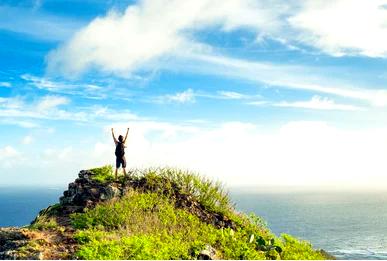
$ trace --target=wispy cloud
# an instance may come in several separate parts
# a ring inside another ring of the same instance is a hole
[[[381,186],[380,181],[386,179],[383,173],[386,171],[385,157],[387,149],[387,140],[384,129],[366,129],[361,131],[349,130],[341,130],[325,122],[319,121],[296,121],[287,123],[266,134],[261,132],[262,128],[254,124],[246,122],[225,122],[212,127],[201,128],[163,122],[138,122],[134,121],[129,124],[132,128],[129,136],[128,157],[132,158],[131,166],[157,166],[162,165],[176,166],[198,171],[211,177],[220,178],[231,185],[240,184],[282,185],[331,186],[335,184],[340,187],[366,187]],[[111,139],[107,137],[106,143],[99,141],[95,148],[98,152],[99,158],[107,158],[111,153]],[[114,125],[124,131],[127,124]],[[105,127],[106,134],[111,125]],[[153,135],[163,138],[155,140]]]
[[[31,144],[34,140],[34,138],[32,136],[28,135],[24,137],[23,138],[21,141],[22,144],[27,145]]]
[[[68,98],[59,96],[44,96],[39,102],[36,107],[38,111],[47,111],[52,109],[56,109],[58,106],[67,104],[71,101]]]
[[[168,103],[179,103],[184,104],[195,103],[198,98],[210,99],[219,100],[252,100],[261,99],[263,96],[256,94],[257,95],[245,94],[239,92],[231,91],[227,91],[221,90],[214,92],[205,91],[201,90],[194,90],[190,88],[184,91],[171,94],[167,94],[149,98],[145,100],[148,102],[163,104]]]
[[[328,74],[322,69],[303,66],[278,65],[276,64],[259,62],[214,55],[189,55],[193,61],[197,60],[197,63],[193,62],[188,66],[183,67],[184,61],[174,65],[183,70],[186,69],[205,74],[213,74],[233,78],[243,79],[273,87],[280,88],[298,90],[329,94],[367,102],[372,106],[381,107],[387,106],[387,91],[384,89],[379,89],[368,86],[357,86],[348,80],[334,79],[323,75]]]
[[[17,118],[14,117],[10,118],[4,116],[0,116],[0,125],[10,125],[17,126],[22,128],[31,129],[40,127],[39,123],[38,123],[33,120],[27,119],[29,120]]]
[[[349,79],[333,79],[329,76],[329,69],[279,64],[233,58],[224,53],[220,54],[215,47],[197,40],[194,33],[216,25],[220,31],[227,32],[243,29],[253,32],[257,39],[271,38],[285,45],[296,45],[300,43],[320,48],[329,53],[335,48],[345,55],[347,50],[356,48],[358,54],[371,55],[373,50],[375,54],[383,55],[386,45],[383,36],[378,42],[377,35],[387,35],[381,26],[386,20],[380,16],[386,11],[381,4],[385,1],[378,1],[374,3],[356,1],[355,7],[351,6],[352,1],[342,0],[326,3],[326,1],[302,1],[290,4],[286,4],[279,1],[261,1],[257,2],[245,0],[240,1],[232,0],[221,1],[205,0],[170,1],[164,0],[156,1],[144,0],[128,6],[124,13],[111,12],[106,16],[95,19],[87,26],[77,32],[71,39],[48,55],[48,71],[59,73],[73,77],[82,73],[91,68],[120,76],[155,70],[178,70],[243,79],[273,87],[307,91],[319,94],[329,94],[367,102],[372,106],[387,107],[387,91],[373,86],[358,86]],[[347,7],[351,15],[350,21],[354,20],[363,7],[375,15],[375,19],[363,25],[359,24],[363,19],[356,20],[364,34],[344,33],[353,31],[351,22],[337,21],[338,17],[347,16]],[[335,22],[328,22],[320,17],[333,17]],[[372,32],[369,40],[366,35],[368,30]],[[330,30],[338,24],[337,30]]]
[[[128,6],[124,13],[110,12],[107,16],[97,18],[81,30],[69,41],[48,55],[49,70],[63,73],[70,76],[81,73],[87,69],[96,67],[103,71],[120,75],[146,68],[148,63],[163,58],[169,59],[184,53],[195,53],[214,51],[213,47],[196,39],[195,33],[209,26],[218,26],[220,31],[227,32],[243,29],[247,30],[256,35],[256,41],[269,38],[296,50],[300,44],[312,46],[332,55],[358,54],[370,56],[385,56],[387,49],[387,41],[385,24],[387,20],[386,0],[371,1],[363,1],[341,0],[336,1],[310,0],[303,0],[286,3],[282,1],[216,0],[157,1],[143,0]],[[331,18],[327,22],[326,17]]]
[[[13,167],[15,163],[20,162],[21,153],[14,148],[13,146],[9,145],[6,146],[1,148],[0,149],[0,167],[5,168],[9,168]]]
[[[62,106],[66,106],[71,101],[68,97],[45,95],[34,101],[27,101],[21,97],[3,98],[0,101],[0,119],[4,120],[0,122],[0,123],[9,124],[14,124],[28,128],[37,127],[39,124],[33,121],[36,120],[71,121],[76,122],[89,122],[100,121],[104,122],[109,121],[126,121],[136,119],[139,117],[138,116],[127,110],[116,111],[107,107],[95,106],[77,107],[71,106],[71,108],[62,108]]]
[[[220,97],[226,99],[237,100],[246,99],[250,99],[254,97],[252,95],[248,95],[233,91],[219,91],[217,92],[219,96]]]
[[[168,102],[183,103],[191,103],[195,102],[195,95],[192,89],[188,89],[186,90],[172,95],[168,95],[162,96],[160,97],[162,101]]]
[[[14,157],[19,154],[18,153],[12,146],[7,146],[0,149],[0,158],[7,158]]]
[[[261,100],[263,101],[255,101],[247,102],[247,104],[257,106],[263,106],[270,105],[272,104],[268,101],[267,101]]]
[[[111,89],[107,86],[102,87],[95,84],[91,84],[87,83],[83,84],[51,80],[45,77],[40,77],[28,74],[25,74],[20,76],[23,80],[27,82],[27,84],[35,87],[39,89],[48,91],[54,93],[62,94],[75,95],[81,97],[92,99],[104,99],[107,97],[107,93]]]
[[[132,5],[129,5],[124,13],[110,12],[107,16],[98,18],[76,33],[72,39],[48,55],[48,71],[62,73],[68,76],[73,76],[81,73],[90,68],[95,67],[103,71],[120,75],[127,74],[140,69],[147,69],[148,63],[161,59],[169,59],[181,53],[201,52],[211,50],[211,46],[195,40],[193,36],[195,32],[204,29],[212,25],[218,25],[222,31],[230,31],[242,28],[249,28],[262,34],[276,30],[278,18],[281,14],[278,10],[285,10],[285,4],[276,3],[275,8],[268,8],[264,3],[246,0],[204,0],[198,1],[194,0],[176,1],[162,0],[158,1],[144,0]]]
[[[151,100],[155,101],[157,103],[178,103],[182,104],[187,103],[194,103],[195,101],[195,97],[196,95],[193,90],[189,88],[189,89],[186,90],[182,92],[180,92],[173,94],[169,94],[156,97]]]
[[[53,41],[60,41],[68,38],[80,28],[86,24],[86,22],[52,15],[41,12],[37,10],[20,7],[13,7],[5,5],[0,5],[0,29],[25,34],[38,39]]]
[[[305,1],[300,1],[300,10],[288,19],[291,27],[295,28],[296,33],[294,36],[296,40],[315,47],[327,53],[335,56],[352,55],[361,55],[375,57],[387,57],[387,27],[386,29],[387,17],[386,0],[367,1],[355,0],[337,0],[333,1],[315,0],[307,0]]]
[[[0,87],[10,88],[12,86],[10,82],[0,82]]]
[[[326,97],[314,96],[309,100],[305,101],[287,102],[285,101],[277,103],[274,103],[273,106],[281,107],[302,108],[306,109],[325,110],[330,110],[351,111],[357,111],[364,110],[364,108],[356,106],[345,104],[338,104],[333,100]]]

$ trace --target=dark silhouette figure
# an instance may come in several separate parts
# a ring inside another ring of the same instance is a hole
[[[125,147],[125,142],[126,142],[129,130],[129,128],[127,128],[127,131],[124,139],[122,135],[119,135],[118,140],[115,137],[113,128],[111,129],[114,142],[116,146],[115,153],[116,157],[116,161],[115,178],[117,181],[117,176],[118,170],[120,167],[122,165],[124,176],[126,176],[126,169],[125,171],[126,166],[125,151],[126,145]]]

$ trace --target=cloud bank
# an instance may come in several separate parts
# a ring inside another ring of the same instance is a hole
[[[49,69],[69,74],[78,74],[90,68],[98,68],[103,71],[126,74],[143,67],[149,62],[163,57],[167,59],[171,57],[194,53],[204,53],[214,51],[211,46],[196,39],[195,33],[213,27],[220,31],[229,32],[243,29],[254,33],[257,41],[267,38],[273,39],[285,44],[293,45],[304,44],[331,55],[362,55],[374,57],[385,57],[387,53],[387,15],[386,0],[365,1],[359,0],[339,0],[335,1],[309,0],[293,1],[287,4],[282,1],[269,0],[263,1],[241,0],[188,0],[184,1],[172,0],[143,0],[128,6],[124,12],[112,11],[105,16],[96,18],[88,25],[79,31],[67,42],[48,56]]]
[[[349,80],[332,79],[326,76],[329,72],[315,68],[266,63],[250,60],[237,59],[221,52],[209,43],[200,41],[196,33],[210,29],[219,32],[252,32],[255,36],[255,43],[270,39],[291,47],[299,45],[308,46],[333,56],[352,55],[361,55],[373,57],[385,57],[387,53],[386,8],[387,1],[382,0],[374,1],[349,0],[327,1],[294,1],[290,3],[272,0],[263,1],[241,0],[188,0],[184,1],[172,0],[143,0],[128,6],[124,12],[110,11],[106,16],[97,18],[80,30],[70,39],[47,55],[47,67],[49,72],[75,77],[90,70],[94,70],[123,77],[129,77],[146,72],[161,70],[178,70],[199,73],[212,74],[245,79],[278,88],[287,88],[329,94],[367,102],[372,106],[387,107],[387,92],[374,86],[354,86]]]
[[[387,153],[387,144],[386,129],[343,130],[321,121],[297,121],[289,122],[270,132],[264,131],[257,125],[244,122],[225,122],[213,127],[203,127],[199,125],[175,124],[166,122],[146,121],[131,121],[126,155],[129,168],[138,168],[160,166],[174,166],[199,172],[204,175],[226,182],[227,186],[249,185],[254,186],[303,186],[311,188],[340,189],[385,189],[387,165],[384,158]],[[56,176],[50,180],[63,180],[64,184],[81,169],[95,167],[114,162],[114,144],[110,135],[110,128],[114,127],[117,134],[123,133],[128,125],[118,123],[105,126],[103,133],[105,138],[80,149],[76,145],[59,147],[54,144],[38,153],[23,155],[24,164],[15,166],[15,173],[25,173],[22,168],[34,169],[41,168],[41,182],[50,182],[44,174],[52,169]],[[18,157],[14,148],[6,147],[0,149],[0,155],[4,156],[3,163],[12,162],[8,159]]]
[[[123,13],[112,11],[104,17],[97,18],[84,28],[75,34],[73,38],[58,49],[50,53],[48,57],[48,69],[52,71],[58,71],[69,75],[81,73],[89,68],[96,67],[102,71],[123,74],[127,74],[144,66],[151,61],[192,52],[204,52],[209,51],[211,47],[194,39],[194,32],[212,26],[217,26],[224,31],[229,31],[241,28],[246,28],[270,30],[275,30],[277,13],[264,7],[260,2],[247,0],[192,0],[182,1],[174,0],[170,1],[162,0],[144,0],[134,5],[130,5]]]

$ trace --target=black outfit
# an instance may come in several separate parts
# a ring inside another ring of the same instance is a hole
[[[116,158],[116,168],[119,168],[122,164],[122,168],[125,168],[126,166],[125,152],[125,150],[124,152],[125,146],[123,142],[120,141],[116,143],[116,148],[115,152]]]
[[[121,163],[122,164],[122,168],[126,168],[126,161],[125,156],[121,156],[123,157],[116,157],[116,168],[120,168]]]

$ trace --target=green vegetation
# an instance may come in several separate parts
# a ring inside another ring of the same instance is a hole
[[[110,182],[114,180],[113,171],[113,166],[111,165],[107,165],[102,167],[90,169],[90,170],[93,174],[93,176],[91,178],[96,181],[102,183]]]
[[[61,205],[59,204],[55,204],[41,211],[34,221],[33,222],[29,227],[31,229],[42,230],[49,229],[62,231],[64,228],[58,225],[56,221],[55,215],[57,215],[58,214],[61,207]]]
[[[279,238],[272,234],[266,226],[266,222],[259,217],[252,214],[249,216],[236,212],[231,204],[228,196],[221,184],[188,172],[174,169],[164,168],[160,169],[150,169],[143,171],[133,171],[129,179],[121,178],[119,182],[132,184],[123,197],[98,204],[95,208],[71,215],[72,225],[76,229],[75,238],[79,244],[76,256],[81,259],[196,259],[198,255],[206,246],[210,246],[216,250],[216,257],[223,259],[325,259],[324,255],[318,251],[312,249],[311,245],[304,241],[300,241],[288,235],[284,235]],[[189,208],[179,207],[178,200],[190,200],[198,203],[206,210],[208,215],[223,216],[235,224],[234,229],[217,227],[202,220]],[[101,168],[93,169],[93,179],[102,183],[110,181],[112,177],[112,166],[106,166]]]
[[[29,226],[30,227],[28,228],[41,230],[46,229],[54,229],[58,227],[58,225],[54,217],[49,217],[45,215],[44,216],[38,217],[33,224]]]
[[[319,251],[317,251],[313,250],[311,245],[309,242],[296,239],[290,235],[286,234],[282,234],[281,236],[284,243],[284,250],[283,259],[291,260],[306,259],[312,260],[321,259],[325,259],[328,257]]]
[[[248,242],[249,231],[241,229],[234,232],[230,229],[218,229],[201,221],[197,217],[185,210],[175,208],[173,204],[165,197],[161,197],[156,193],[142,193],[132,190],[121,200],[100,205],[86,213],[72,215],[74,228],[81,229],[75,237],[82,245],[77,256],[82,259],[191,259],[196,258],[200,251],[207,245],[214,246],[219,251],[218,255],[222,258],[241,259],[254,259],[266,257],[263,252],[256,250],[256,244]],[[255,232],[271,236],[268,232],[257,227]]]
[[[191,172],[170,168],[158,168],[154,169],[138,170],[132,173],[132,177],[142,182],[146,188],[164,195],[173,196],[172,194],[177,191],[179,194],[186,195],[195,199],[208,210],[220,213],[227,213],[232,209],[228,195],[220,182],[215,182],[207,178]]]

